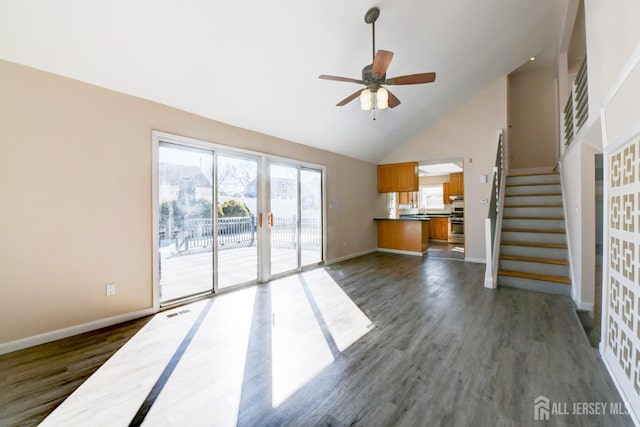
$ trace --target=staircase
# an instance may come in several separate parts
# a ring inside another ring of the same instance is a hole
[[[559,173],[553,172],[523,175],[512,175],[507,177],[502,226],[502,237],[500,249],[498,279],[498,285],[570,296],[571,290],[566,234]]]

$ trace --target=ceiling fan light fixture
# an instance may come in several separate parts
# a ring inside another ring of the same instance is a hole
[[[363,90],[362,91],[360,95],[360,105],[362,110],[367,111],[372,109],[372,93],[370,89],[367,88]]]
[[[376,104],[378,109],[383,109],[388,108],[388,92],[385,88],[381,87],[377,90],[376,95]]]

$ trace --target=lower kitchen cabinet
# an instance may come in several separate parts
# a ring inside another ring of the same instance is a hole
[[[436,240],[448,240],[448,218],[431,218],[430,225],[430,238]]]
[[[378,248],[381,250],[387,249],[388,250],[419,255],[426,253],[428,249],[429,231],[429,220],[405,220],[383,219],[377,219],[378,243]]]

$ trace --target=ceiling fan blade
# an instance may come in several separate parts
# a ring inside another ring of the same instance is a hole
[[[399,99],[392,93],[387,89],[388,97],[388,104],[389,108],[393,108],[397,106],[401,103]]]
[[[393,56],[393,52],[382,50],[378,50],[375,56],[372,67],[372,73],[373,77],[377,79],[385,75]]]
[[[406,85],[428,83],[434,82],[436,78],[436,72],[430,72],[428,73],[422,73],[402,76],[390,78],[385,80],[384,84],[389,85]]]
[[[321,79],[339,81],[356,83],[363,84],[365,83],[361,80],[357,80],[357,79],[343,77],[328,75],[320,75],[319,78]]]
[[[361,92],[365,89],[364,88],[357,91],[336,104],[336,106],[343,106],[355,99],[359,97]]]

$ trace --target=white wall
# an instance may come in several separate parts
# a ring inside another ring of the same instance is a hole
[[[561,163],[561,168],[567,237],[569,242],[571,278],[572,282],[572,297],[579,308],[592,311],[595,298],[594,292],[595,286],[595,156],[599,151],[590,144],[586,143],[573,143],[564,153]]]
[[[610,1],[596,0],[584,0],[587,47],[589,96],[589,125],[599,119],[599,111],[609,91],[610,91],[628,59],[632,54],[640,38],[640,26],[637,21],[640,16],[640,2],[636,0],[614,0]]]
[[[497,149],[497,131],[506,128],[507,110],[507,80],[506,75],[431,127],[386,157],[381,163],[390,163],[408,161],[424,161],[458,157],[464,159],[465,215],[465,256],[470,260],[485,262],[485,252],[484,221],[488,213],[488,204],[481,204],[480,199],[489,199],[491,195],[491,180],[486,184],[480,184],[480,174],[486,174],[491,176]]]

